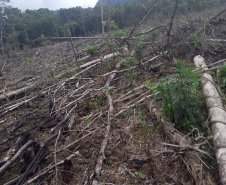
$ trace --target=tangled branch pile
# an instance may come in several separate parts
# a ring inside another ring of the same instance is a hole
[[[5,61],[2,66],[0,105],[0,166],[1,184],[30,184],[34,183],[69,184],[166,184],[217,184],[217,167],[211,141],[197,128],[191,129],[189,133],[184,133],[180,129],[163,117],[157,101],[163,97],[155,98],[153,88],[143,82],[156,83],[159,79],[176,72],[171,67],[175,66],[175,59],[182,59],[188,63],[197,54],[203,54],[209,63],[226,57],[225,45],[225,23],[218,19],[185,20],[182,24],[171,26],[157,25],[158,29],[149,30],[135,33],[136,29],[145,22],[145,18],[129,32],[126,36],[120,39],[100,39],[93,42],[89,40],[76,41],[77,54],[75,59],[70,43],[64,42],[25,51],[17,54],[15,58]],[[207,124],[205,132],[211,135]],[[137,34],[137,39],[128,40]]]

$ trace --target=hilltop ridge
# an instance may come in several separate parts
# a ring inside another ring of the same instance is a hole
[[[123,4],[128,2],[132,3],[130,2],[134,2],[137,0],[111,0],[110,3],[111,7],[113,5],[119,4]],[[108,4],[108,0],[103,0],[103,4],[106,5]],[[98,1],[96,4],[96,6],[100,5],[101,3],[101,1],[99,0]]]

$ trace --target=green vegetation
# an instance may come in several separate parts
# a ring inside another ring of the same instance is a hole
[[[125,68],[129,69],[125,72],[124,73],[124,74],[129,82],[133,85],[135,85],[134,82],[136,76],[135,69],[134,70],[132,67],[136,65],[138,63],[136,58],[127,58],[126,60],[122,61],[122,66]],[[131,70],[128,68],[132,68]]]
[[[136,172],[136,175],[137,177],[141,177],[142,176],[142,172]]]
[[[124,112],[118,115],[117,118],[122,119],[127,118],[132,115],[134,114],[134,109],[131,109],[127,110]]]
[[[85,121],[86,124],[90,124],[93,120],[90,118],[89,118],[86,120]]]
[[[219,77],[221,85],[222,91],[225,92],[226,90],[226,64],[224,64],[219,70]]]
[[[104,91],[108,92],[111,92],[114,87],[115,86],[110,86],[109,88]]]
[[[194,49],[197,49],[203,40],[203,38],[202,34],[204,30],[202,27],[201,29],[199,29],[189,37],[189,40],[193,43],[194,47]]]
[[[35,47],[40,45],[50,37],[59,37],[68,36],[66,26],[68,26],[71,32],[72,36],[84,36],[93,34],[97,34],[101,32],[101,26],[100,24],[101,20],[100,7],[97,2],[97,6],[93,8],[86,8],[78,7],[53,11],[47,9],[31,10],[26,10],[25,12],[21,12],[18,8],[13,8],[9,6],[5,6],[4,16],[7,15],[8,19],[6,20],[0,19],[0,23],[4,21],[3,40],[4,47],[3,50],[8,55],[10,50],[14,50],[18,48],[23,49],[26,47]],[[112,6],[111,9],[111,20],[110,31],[113,31],[112,35],[116,37],[121,37],[126,35],[127,31],[125,28],[132,26],[143,18],[146,12],[140,2],[135,0],[122,0],[119,5],[117,0],[110,1]],[[198,0],[200,1],[192,0],[181,0],[177,10],[177,14],[180,15],[193,11],[199,11],[212,6],[225,3],[225,0]],[[153,14],[157,13],[161,13],[165,18],[169,18],[174,9],[175,1],[173,0],[163,0],[162,6],[158,6],[154,9]],[[160,1],[157,0],[146,0],[143,2],[148,9]],[[156,39],[155,35],[158,32],[153,32],[149,36],[145,36],[147,40],[151,38]],[[105,17],[108,10],[108,8],[106,4],[104,7]],[[183,20],[179,20],[175,22],[178,24]]]
[[[147,124],[145,120],[143,121],[142,122],[141,127],[144,132],[146,132],[148,137],[151,137],[152,135],[153,130],[152,130],[148,124]]]
[[[117,44],[115,42],[111,41],[110,40],[107,44],[109,45],[107,46],[115,46]]]
[[[27,63],[31,63],[36,61],[36,59],[34,58],[25,58],[27,59],[23,62]]]
[[[200,128],[200,123],[203,123],[206,119],[207,114],[202,97],[197,93],[200,88],[200,81],[199,83],[200,75],[197,73],[193,73],[191,68],[184,67],[179,60],[175,69],[176,75],[170,78],[166,78],[159,81],[155,86],[158,93],[157,97],[161,99],[159,102],[160,106],[162,107],[163,113],[166,119],[175,123],[177,127],[184,131],[191,131],[193,127]],[[150,83],[146,83],[147,87],[153,88],[153,85],[150,85]]]
[[[134,42],[135,48],[135,57],[139,60],[141,60],[143,57],[143,47],[141,41],[142,40],[137,39],[139,40],[136,40],[135,44]]]
[[[87,115],[90,111],[98,109],[101,106],[105,104],[105,100],[104,97],[100,96],[93,96],[95,97],[90,97],[90,99],[89,100],[84,102],[81,104],[81,108],[83,111],[84,115]],[[84,122],[88,124],[93,120],[89,119]]]
[[[93,56],[98,49],[99,49],[99,45],[92,46],[88,45],[86,47],[87,52],[85,52],[89,55]]]
[[[113,37],[119,37],[126,36],[127,30],[125,29],[120,29],[122,30],[117,30],[113,32]]]
[[[70,70],[70,68],[61,78],[63,79],[67,78],[71,78],[73,76],[77,74],[77,70],[73,69]],[[51,72],[51,74],[52,74],[52,73]]]

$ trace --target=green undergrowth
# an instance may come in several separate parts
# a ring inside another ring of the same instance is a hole
[[[136,86],[135,82],[136,76],[136,72],[135,68],[133,68],[134,66],[138,64],[138,60],[137,59],[133,57],[129,57],[122,61],[122,67],[125,69],[129,69],[131,70],[127,70],[123,73],[126,78],[126,80],[132,84],[134,86]]]
[[[92,45],[87,45],[86,48],[87,51],[86,52],[87,54],[93,56],[100,47],[99,45],[91,46]]]
[[[224,62],[224,64],[219,70],[219,79],[221,86],[222,91],[225,93],[226,91],[226,65]]]
[[[201,124],[207,119],[207,113],[203,99],[199,92],[200,88],[200,73],[192,73],[192,68],[184,67],[180,61],[178,61],[176,66],[174,70],[176,74],[172,76],[161,79],[157,84],[151,84],[150,82],[146,82],[147,87],[151,88],[151,89],[155,88],[153,94],[158,93],[155,98],[160,99],[158,103],[162,109],[164,117],[169,121],[175,123],[176,127],[181,130],[187,132],[191,131],[194,128],[201,128]]]
[[[75,75],[77,74],[77,70],[73,69],[71,69],[67,70],[67,72],[60,78],[63,79],[70,78]]]

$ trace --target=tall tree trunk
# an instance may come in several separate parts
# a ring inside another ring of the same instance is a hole
[[[103,0],[101,0],[101,20],[102,30],[102,34],[104,34],[104,23],[103,20],[104,22],[103,15]]]
[[[108,0],[108,39],[110,36],[110,0]]]

